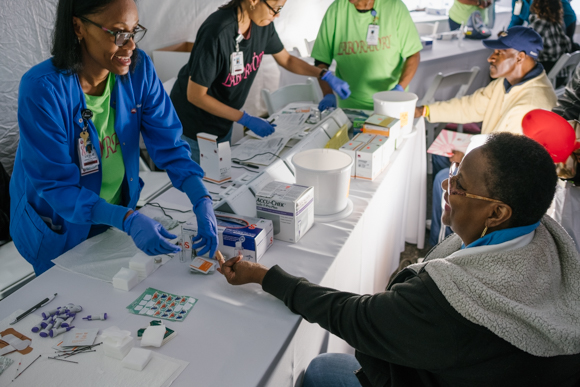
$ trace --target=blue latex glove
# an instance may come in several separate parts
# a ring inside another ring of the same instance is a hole
[[[211,199],[207,197],[202,197],[195,205],[193,209],[197,219],[198,229],[198,235],[191,241],[194,243],[191,248],[196,249],[205,246],[202,250],[198,252],[198,255],[202,255],[209,251],[209,257],[213,258],[218,246],[217,226],[217,222],[213,208]]]
[[[170,233],[158,222],[136,211],[126,218],[123,223],[123,229],[127,234],[131,236],[136,246],[148,255],[155,255],[175,253],[181,250],[179,247],[169,242],[164,238],[175,239],[177,236]]]
[[[392,91],[404,91],[404,88],[399,84],[398,84],[392,89],[390,90]]]
[[[251,130],[260,137],[264,137],[272,134],[275,130],[274,128],[276,125],[271,124],[267,121],[263,119],[258,117],[254,117],[244,112],[242,118],[237,122]]]
[[[338,95],[341,99],[345,99],[349,97],[351,93],[349,87],[348,83],[340,79],[335,76],[328,70],[322,77],[321,79],[327,82],[330,86]]]
[[[334,94],[328,94],[321,100],[318,106],[319,111],[321,112],[330,108],[336,108],[337,104],[336,97]]]

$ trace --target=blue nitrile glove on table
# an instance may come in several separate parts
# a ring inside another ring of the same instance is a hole
[[[336,108],[337,106],[336,96],[333,94],[326,94],[320,102],[318,106],[319,111],[321,112],[326,110],[330,108]]]
[[[251,130],[258,136],[263,137],[270,135],[276,130],[274,129],[275,125],[270,124],[269,122],[263,119],[258,117],[254,117],[244,112],[242,118],[237,122]]]
[[[404,88],[399,84],[397,84],[394,88],[389,91],[404,91]]]
[[[333,75],[330,71],[326,71],[326,73],[320,78],[327,82],[333,90],[341,99],[345,99],[349,97],[351,93],[349,87],[348,83],[340,79]]]
[[[197,253],[198,255],[202,255],[209,251],[209,257],[213,258],[218,246],[217,222],[213,208],[211,198],[207,197],[203,197],[194,205],[193,210],[197,218],[198,230],[198,234],[192,241],[193,243],[192,248],[197,249],[204,246],[202,250]]]
[[[173,239],[178,237],[170,233],[158,222],[134,210],[123,222],[123,229],[127,234],[131,236],[136,246],[148,255],[155,255],[175,253],[181,250],[179,247],[169,242],[164,238]]]

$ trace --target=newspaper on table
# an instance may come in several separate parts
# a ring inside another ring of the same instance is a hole
[[[248,134],[253,137],[260,139],[267,139],[273,137],[287,137],[291,138],[304,130],[306,121],[309,117],[310,113],[297,112],[293,110],[285,110],[280,113],[275,114],[270,117],[268,121],[275,125],[275,132],[271,135],[264,138],[257,135],[250,130]]]
[[[269,137],[262,139],[248,139],[234,148],[232,154],[232,161],[238,161],[251,164],[265,165],[269,165],[279,157],[277,157],[283,149],[286,144],[290,139],[290,137],[276,137],[270,138]]]
[[[188,315],[197,301],[197,299],[189,296],[181,296],[165,292],[152,288],[148,288],[132,303],[126,307],[130,313],[134,314],[163,319],[171,321],[183,321]]]

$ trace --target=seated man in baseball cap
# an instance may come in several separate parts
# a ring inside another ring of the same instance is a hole
[[[543,48],[542,37],[531,28],[517,26],[500,33],[499,39],[488,39],[482,41],[485,47],[494,50],[488,59],[490,66],[490,76],[495,79],[487,86],[477,90],[472,95],[417,107],[414,117],[425,116],[429,122],[447,122],[461,124],[473,122],[482,122],[482,134],[501,132],[510,132],[522,135],[521,121],[525,114],[534,109],[542,109],[551,110],[556,104],[557,98],[541,64],[537,62],[538,54]],[[442,191],[441,182],[448,178],[448,169],[451,162],[460,162],[463,157],[463,153],[455,151],[452,157],[433,156],[433,173],[435,177],[433,187],[433,209],[430,242],[433,245],[437,244],[440,232],[441,202]]]

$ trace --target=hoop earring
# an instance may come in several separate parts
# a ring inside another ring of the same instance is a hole
[[[481,238],[483,238],[484,237],[486,233],[488,228],[487,225],[486,225],[480,237]]]

